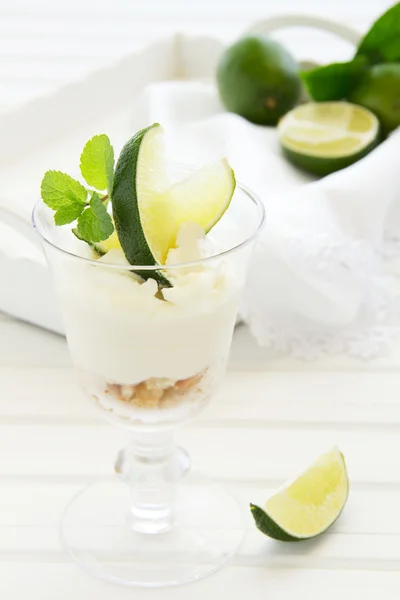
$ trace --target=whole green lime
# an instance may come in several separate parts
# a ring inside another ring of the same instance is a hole
[[[361,105],[375,113],[381,123],[384,134],[388,134],[398,126],[400,125],[400,64],[396,63],[384,63],[372,67],[364,76],[360,83],[347,99],[351,102]]]
[[[226,50],[221,57],[217,70],[217,81],[220,97],[227,110],[239,114],[253,123],[265,125],[275,125],[281,116],[294,107],[300,97],[302,86],[298,71],[298,65],[289,52],[280,44],[268,38],[259,36],[249,36],[241,39]]]

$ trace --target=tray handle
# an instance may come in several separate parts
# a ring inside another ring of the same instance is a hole
[[[329,20],[324,18],[307,15],[294,14],[292,15],[278,15],[261,20],[254,23],[245,31],[245,35],[252,34],[267,34],[276,30],[288,27],[299,26],[310,27],[332,33],[356,46],[361,38],[360,33],[351,27],[338,22]]]

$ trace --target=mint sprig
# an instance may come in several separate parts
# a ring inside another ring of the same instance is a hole
[[[73,230],[74,234],[80,239],[85,241],[89,244],[106,240],[114,231],[114,226],[107,210],[99,195],[95,191],[92,195],[89,206],[81,213],[78,219],[76,230]]]
[[[41,196],[45,204],[55,212],[54,219],[56,225],[61,226],[77,221],[77,226],[73,230],[76,237],[90,244],[105,240],[114,232],[114,226],[110,215],[107,211],[107,204],[111,196],[114,174],[114,150],[107,135],[102,134],[95,136],[87,142],[81,154],[80,165],[81,172],[86,182],[97,190],[87,189],[79,181],[60,171],[52,170],[46,172],[41,183]],[[103,194],[107,189],[107,195]],[[103,192],[100,196],[99,191]]]
[[[81,155],[80,162],[80,169],[83,177],[88,184],[98,190],[107,190],[108,196],[111,197],[111,192],[113,183],[114,165],[114,150],[107,135],[101,134],[94,137],[86,143]]]
[[[81,215],[85,208],[85,205],[79,202],[71,201],[71,202],[62,206],[55,212],[54,219],[56,225],[60,226],[71,223],[77,219]]]

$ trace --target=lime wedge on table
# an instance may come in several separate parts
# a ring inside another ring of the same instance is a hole
[[[171,186],[168,181],[164,151],[164,131],[158,123],[138,132],[122,149],[116,168],[112,195],[113,215],[120,244],[128,261],[133,265],[146,265],[165,264],[169,249],[175,246],[180,227],[187,222],[197,222],[207,232],[218,222],[230,204],[235,188],[235,180],[233,172],[225,158],[213,165],[202,168],[185,179]]]
[[[308,172],[319,175],[326,175],[352,164],[367,154],[377,145],[379,138],[379,121],[373,113],[363,107],[344,102],[323,102],[304,104],[287,113],[280,121],[278,127],[278,134],[284,154],[292,163]]]
[[[314,464],[294,481],[286,485],[268,500],[265,506],[265,510],[251,503],[250,507],[258,529],[268,536],[281,541],[298,541],[315,537],[328,529],[337,519],[341,513],[347,501],[349,490],[349,483],[344,458],[339,449],[335,448],[328,453],[321,455]]]

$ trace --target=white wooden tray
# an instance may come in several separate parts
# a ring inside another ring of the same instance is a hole
[[[165,40],[152,44],[140,52],[128,56],[117,63],[61,88],[55,93],[35,100],[0,117],[0,138],[8,142],[0,145],[0,173],[3,195],[0,202],[0,310],[57,332],[63,331],[51,280],[30,223],[30,215],[33,205],[38,198],[41,178],[47,168],[61,168],[72,173],[78,170],[77,159],[86,140],[96,133],[107,132],[117,149],[134,132],[147,124],[135,109],[135,104],[146,85],[154,81],[208,79],[213,78],[217,61],[223,47],[220,41],[205,37],[193,37],[177,34]],[[357,42],[358,34],[348,27],[320,19],[302,16],[284,16],[256,23],[248,32],[267,32],[286,26],[305,25],[333,32],[351,43]]]

